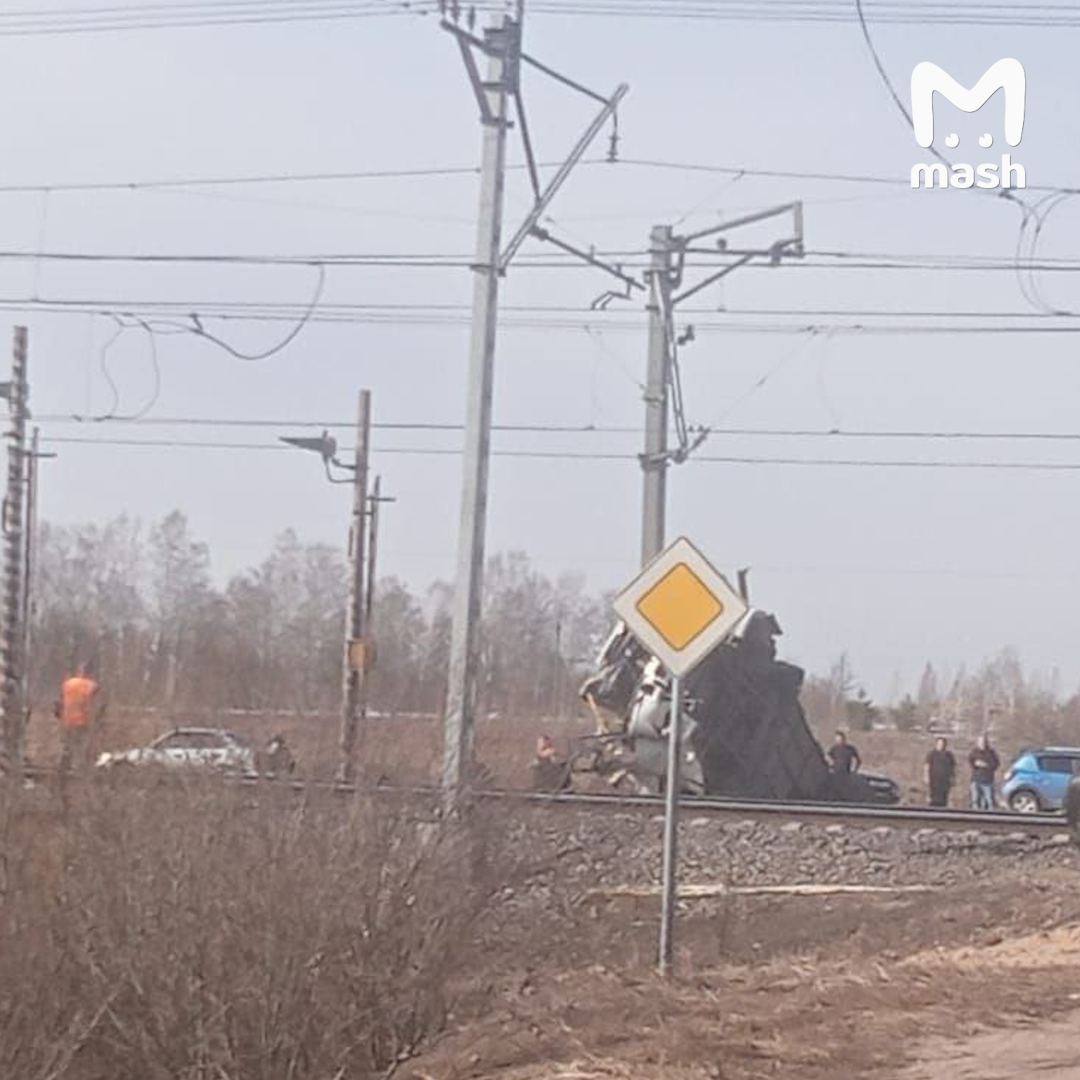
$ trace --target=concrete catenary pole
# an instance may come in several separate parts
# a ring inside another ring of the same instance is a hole
[[[367,606],[365,596],[366,560],[365,551],[370,432],[371,396],[369,389],[359,392],[353,482],[353,497],[349,537],[350,577],[344,653],[339,778],[347,783],[353,780],[355,770],[354,753],[358,725],[363,721],[366,704],[366,676],[368,644],[365,637]]]
[[[22,622],[24,566],[24,497],[26,462],[26,426],[29,394],[27,381],[28,335],[25,327],[15,327],[12,368],[7,394],[11,423],[8,433],[8,466],[6,490],[3,506],[3,588],[0,612],[0,667],[3,681],[0,689],[5,757],[17,774],[21,767],[24,720],[24,686],[23,651],[25,642]]]
[[[471,763],[475,714],[490,450],[492,397],[505,175],[509,89],[515,79],[520,47],[520,24],[507,17],[485,30],[484,38],[489,50],[488,74],[483,86],[487,115],[482,116],[483,140],[479,212],[465,426],[462,490],[444,734],[443,788],[452,802],[468,778]]]
[[[641,460],[643,476],[642,531],[641,561],[644,566],[664,549],[665,531],[668,417],[669,411],[668,392],[670,373],[670,301],[672,254],[672,228],[658,224],[650,233],[649,312],[648,352],[645,395],[645,444]]]

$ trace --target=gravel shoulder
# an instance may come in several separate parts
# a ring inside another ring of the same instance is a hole
[[[441,1041],[398,1073],[413,1080],[584,1080],[611,1077],[676,1080],[748,1080],[775,1075],[810,1080],[866,1077],[926,1080],[967,1076],[948,1067],[996,1051],[992,1038],[1044,1024],[1066,1044],[1067,1026],[1052,1026],[1080,1006],[1080,857],[1068,846],[1032,838],[770,824],[690,818],[683,827],[684,882],[746,889],[683,900],[679,917],[679,978],[666,985],[653,975],[658,907],[659,821],[641,817],[546,811],[523,813],[515,822],[526,857],[520,881],[508,889],[495,919],[485,929],[485,970],[469,973],[469,989]],[[790,895],[755,891],[753,887],[807,883],[875,886],[873,893]]]

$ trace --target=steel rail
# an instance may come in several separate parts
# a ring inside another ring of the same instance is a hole
[[[682,796],[679,809],[690,816],[703,814],[785,823],[789,821],[862,827],[887,826],[896,828],[1037,834],[1069,832],[1068,824],[1062,814],[1023,814],[1007,811],[980,811],[956,808],[943,809],[911,805],[892,806],[828,802],[793,802],[743,798],[733,799],[710,796]],[[607,794],[564,792],[552,793],[510,789],[472,788],[469,794],[478,802],[507,802],[535,808],[557,808],[650,813],[659,817],[663,810],[663,796],[646,794]],[[407,785],[388,783],[359,785],[328,779],[290,779],[253,777],[228,777],[230,783],[247,788],[287,790],[300,794],[316,791],[364,797],[392,795],[428,798],[437,805],[442,789],[433,785]],[[36,766],[25,769],[26,780],[45,780],[59,776],[58,768]]]
[[[1021,814],[1005,811],[980,811],[960,809],[941,809],[906,805],[888,806],[843,803],[787,802],[767,800],[685,796],[680,801],[680,809],[687,814],[716,814],[759,820],[785,820],[863,826],[883,825],[908,829],[921,828],[995,832],[1039,833],[1068,831],[1067,822],[1061,814]],[[594,809],[648,810],[659,816],[663,808],[663,797],[654,795],[621,795],[477,790],[472,793],[479,800],[511,800],[539,806],[564,806]]]

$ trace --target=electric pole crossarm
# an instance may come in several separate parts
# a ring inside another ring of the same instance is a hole
[[[551,68],[527,54],[522,53],[519,59],[564,85],[581,93],[603,104],[607,104],[608,100],[601,94],[588,88]]]
[[[539,175],[528,127],[523,98],[520,91],[515,91],[513,95],[529,176],[535,199],[539,200],[541,196]]]
[[[481,121],[484,125],[496,123],[495,117],[489,106],[482,79],[472,51],[471,36],[444,22],[443,26],[454,34],[457,43],[479,108]]]
[[[760,254],[759,252],[751,252],[742,256],[712,275],[678,295],[672,298],[671,303],[673,307],[690,298],[714,283],[720,280],[736,269],[745,265]]]
[[[533,208],[506,247],[500,258],[500,272],[504,274],[515,253],[529,235],[552,200],[603,126],[615,111],[618,105],[629,89],[628,84],[621,84],[606,102],[600,112],[583,134],[537,200]]]
[[[639,459],[643,474],[642,523],[642,562],[644,566],[664,548],[666,501],[666,474],[669,464],[685,462],[710,434],[707,428],[692,428],[687,424],[679,368],[679,348],[694,338],[692,325],[680,336],[675,329],[675,308],[744,265],[765,257],[776,265],[787,255],[800,258],[804,253],[802,202],[797,201],[743,215],[688,235],[675,235],[670,226],[655,226],[650,235],[649,305],[649,340],[645,400],[646,445]],[[733,248],[722,233],[789,214],[793,215],[791,234],[760,248]],[[689,255],[705,254],[715,258],[718,253],[727,264],[681,292]],[[678,447],[669,451],[667,442],[669,410],[673,417]],[[698,242],[716,236],[713,248],[695,247]],[[607,303],[608,296],[600,298],[601,305]]]
[[[644,291],[644,287],[640,281],[624,273],[619,266],[609,264],[598,258],[592,253],[578,248],[554,236],[546,229],[536,226],[531,231],[531,235],[554,246],[596,268],[605,271],[625,284],[628,290],[635,289]]]
[[[770,219],[791,212],[795,217],[798,239],[802,239],[802,203],[798,201],[758,211],[679,238],[683,245],[690,245],[704,238],[747,225]]]
[[[473,53],[474,48],[490,58],[502,62],[503,73],[498,87],[513,95],[518,96],[518,65],[520,24],[509,22],[500,27],[491,28],[483,40],[444,20],[440,25],[455,37],[479,108],[482,124],[513,127],[504,112],[497,116],[491,106],[489,91],[497,88],[493,83],[485,81],[481,75]],[[519,112],[524,123],[523,107],[518,100]]]

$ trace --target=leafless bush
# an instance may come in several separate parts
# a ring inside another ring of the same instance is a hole
[[[24,799],[0,809],[0,1075],[25,1080],[341,1080],[371,1076],[393,1067],[445,1021],[459,973],[469,962],[474,922],[498,890],[492,856],[500,843],[489,822],[452,826],[419,822],[405,807],[378,800],[308,802],[283,792],[130,783],[87,787],[76,794],[65,817],[28,817]]]

